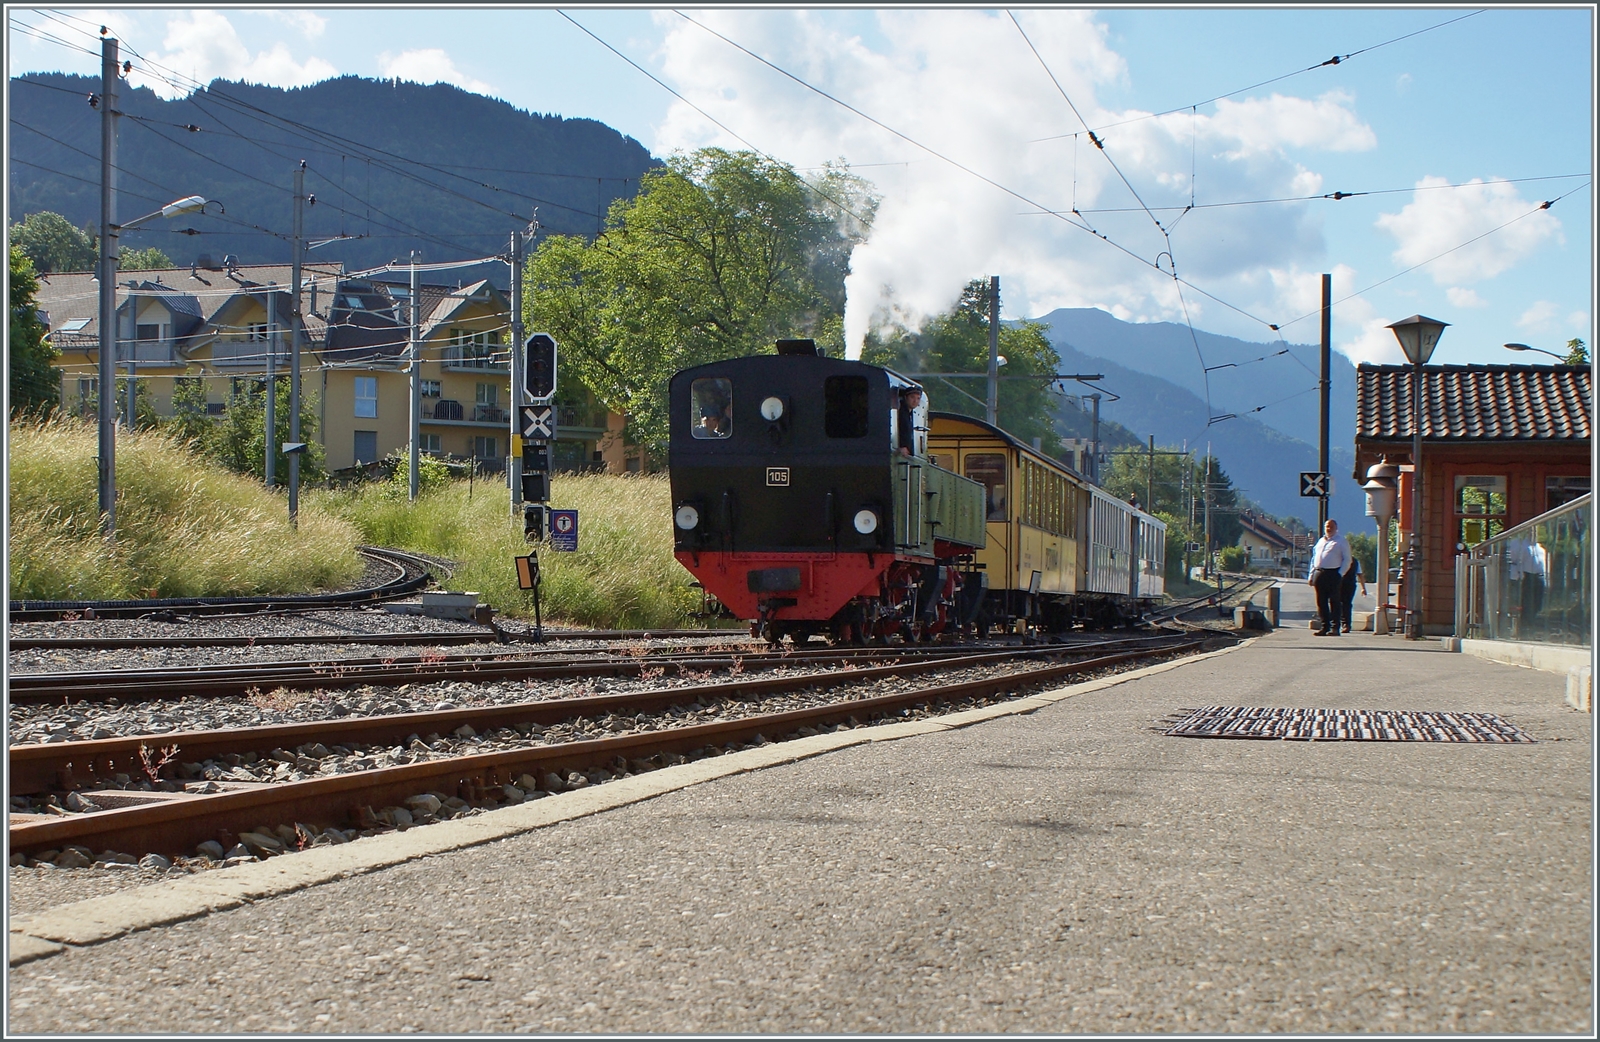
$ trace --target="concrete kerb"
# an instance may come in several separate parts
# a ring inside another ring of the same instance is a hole
[[[8,964],[14,966],[80,946],[104,942],[125,934],[168,925],[424,857],[473,847],[634,803],[724,777],[790,763],[869,742],[890,741],[964,727],[1001,717],[1030,713],[1065,700],[1225,654],[1253,640],[1229,648],[1158,664],[986,707],[926,719],[821,734],[696,761],[475,816],[305,851],[291,856],[210,871],[9,918]]]

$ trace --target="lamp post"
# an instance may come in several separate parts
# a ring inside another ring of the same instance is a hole
[[[1443,331],[1449,324],[1419,315],[1415,315],[1388,325],[1398,340],[1407,359],[1412,365],[1411,415],[1414,432],[1412,460],[1413,466],[1413,494],[1412,529],[1409,551],[1407,606],[1408,618],[1406,634],[1409,639],[1421,639],[1422,586],[1425,572],[1423,538],[1423,479],[1422,456],[1423,422],[1422,414],[1423,368],[1430,358]]]
[[[1368,481],[1362,486],[1367,495],[1366,515],[1376,518],[1379,530],[1375,578],[1378,584],[1377,610],[1374,617],[1374,631],[1376,635],[1387,635],[1389,631],[1388,616],[1389,526],[1397,504],[1398,490],[1397,486],[1398,468],[1385,460],[1367,470]]]
[[[118,242],[119,234],[159,217],[171,217],[203,210],[208,201],[197,194],[168,204],[159,210],[122,224],[107,220],[102,223],[98,322],[99,326],[99,507],[103,534],[109,538],[115,533],[115,386],[117,306],[115,294],[119,256]],[[102,213],[115,211],[110,205],[102,205]]]
[[[1508,343],[1503,345],[1505,349],[1518,352],[1524,352],[1531,351],[1544,354],[1556,359],[1558,363],[1566,364],[1566,357],[1547,350],[1541,349],[1518,343]]]

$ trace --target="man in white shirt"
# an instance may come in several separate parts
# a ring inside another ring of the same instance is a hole
[[[1339,534],[1337,522],[1331,519],[1326,522],[1324,537],[1317,542],[1312,552],[1308,581],[1316,590],[1319,617],[1322,625],[1315,635],[1339,635],[1341,611],[1340,597],[1342,577],[1352,567],[1352,556],[1348,545],[1343,536]]]

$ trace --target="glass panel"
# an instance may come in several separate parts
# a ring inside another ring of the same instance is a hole
[[[865,376],[831,376],[825,379],[825,433],[828,438],[858,438],[866,436],[868,425],[868,382]]]
[[[691,388],[691,417],[693,437],[697,439],[724,439],[731,435],[731,381],[725,378],[701,378],[693,381]]]
[[[1507,480],[1505,476],[1482,476],[1460,475],[1455,478],[1456,513],[1463,514],[1505,515],[1506,511]]]
[[[354,416],[360,418],[375,418],[377,414],[377,377],[354,377]]]
[[[968,454],[965,459],[965,477],[981,483],[986,487],[987,521],[1003,521],[1007,519],[1006,485],[1006,460],[1004,454]]]
[[[1579,646],[1590,645],[1591,592],[1589,580],[1592,558],[1590,519],[1593,500],[1587,495],[1476,546],[1465,562],[1465,616],[1458,619],[1458,636]]]

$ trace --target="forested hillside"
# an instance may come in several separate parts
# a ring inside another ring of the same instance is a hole
[[[158,246],[180,264],[204,254],[236,256],[240,263],[287,262],[291,250],[293,169],[303,158],[307,164],[306,189],[317,197],[306,213],[306,235],[313,242],[341,235],[356,236],[317,247],[309,256],[362,268],[421,251],[425,262],[497,254],[536,209],[541,228],[553,233],[594,235],[611,200],[634,196],[641,173],[658,164],[640,143],[594,120],[526,113],[504,102],[448,86],[379,81],[348,76],[293,90],[219,81],[183,100],[164,101],[148,89],[124,90],[119,148],[121,219],[139,216],[182,196],[197,194],[223,202],[226,216],[194,216],[154,222],[127,235],[124,248]],[[32,73],[10,80],[11,153],[7,223],[37,211],[58,211],[79,227],[99,219],[99,114],[86,99],[100,87],[97,79],[53,73]]]

